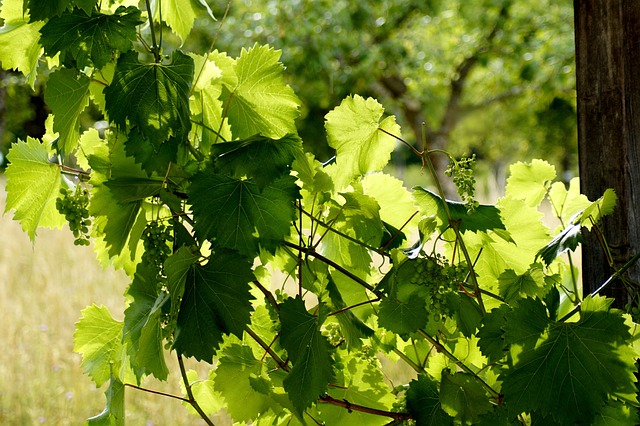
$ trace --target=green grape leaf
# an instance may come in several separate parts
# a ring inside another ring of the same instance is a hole
[[[234,249],[247,256],[254,257],[259,251],[258,244],[273,252],[290,232],[290,225],[296,214],[294,202],[299,196],[299,189],[295,184],[295,178],[291,176],[282,177],[261,191],[257,184],[244,180],[238,180],[216,174],[209,168],[193,177],[189,195],[194,214],[196,232],[201,238],[214,240],[217,246]],[[256,230],[259,236],[254,236]]]
[[[452,376],[446,368],[442,373],[440,387],[440,401],[442,409],[448,414],[463,424],[473,424],[477,423],[479,415],[489,412],[493,407],[485,390],[477,379],[468,373],[456,372]]]
[[[563,223],[571,223],[576,213],[581,212],[591,204],[585,195],[580,193],[580,185],[579,178],[575,177],[569,183],[568,190],[563,182],[556,182],[552,184],[548,194],[548,198],[554,210],[555,215],[562,220]]]
[[[380,207],[379,215],[381,220],[390,225],[396,229],[406,226],[407,221],[417,212],[411,194],[403,185],[402,181],[390,175],[382,173],[369,173],[361,181],[364,194],[371,197],[376,200]]]
[[[356,316],[352,310],[348,310],[334,316],[340,325],[342,333],[344,337],[347,348],[359,348],[363,345],[361,339],[372,336],[375,332],[366,325]],[[347,307],[337,286],[332,276],[327,274],[328,280],[326,287],[332,304],[334,309],[339,310]]]
[[[215,391],[213,379],[216,371],[210,370],[207,379],[201,379],[197,371],[193,370],[188,370],[186,374],[194,398],[204,413],[211,414],[216,413],[225,408],[225,403],[221,395]],[[199,415],[190,403],[183,401],[183,406],[190,412],[195,415]],[[182,393],[186,399],[188,396],[184,385],[184,381],[181,381],[181,387]]]
[[[32,21],[49,19],[50,17],[59,15],[67,9],[71,3],[72,0],[24,0],[25,9],[28,8],[31,14]]]
[[[346,184],[357,177],[382,170],[388,162],[397,142],[393,135],[400,137],[400,129],[393,116],[382,119],[384,112],[382,105],[372,98],[365,99],[358,95],[346,97],[340,105],[327,114],[325,125],[329,145],[336,149],[336,163],[339,167],[340,181]]]
[[[36,230],[39,226],[52,228],[61,227],[65,222],[64,216],[57,212],[55,201],[59,194],[61,182],[61,171],[57,164],[49,162],[49,155],[45,145],[34,139],[28,137],[26,142],[20,141],[12,145],[7,156],[9,163],[5,173],[7,180],[6,188],[7,194],[5,212],[15,210],[13,219],[19,221],[23,230],[27,233],[32,241],[36,238]]]
[[[559,323],[548,320],[543,332],[529,332],[524,338],[529,344],[529,349],[525,348],[511,367],[500,376],[505,400],[511,415],[537,410],[543,415],[553,415],[560,424],[591,424],[611,394],[635,394],[635,356],[632,349],[628,347],[631,335],[620,312],[608,309],[613,299],[589,296],[582,303],[580,320],[576,323]],[[528,309],[520,303],[513,313],[523,321],[531,322],[531,312],[516,312]],[[517,319],[508,315],[507,328]]]
[[[545,246],[536,253],[536,259],[541,258],[548,267],[556,258],[569,250],[574,251],[583,240],[581,232],[581,228],[579,225],[571,224],[566,227]]]
[[[82,355],[81,365],[84,372],[100,387],[113,376],[113,371],[118,371],[122,363],[123,349],[121,341],[123,327],[123,323],[115,320],[105,306],[92,305],[81,311],[82,316],[76,324],[76,330],[74,334],[74,352]]]
[[[24,12],[23,7],[23,0],[3,0],[0,6],[0,16],[3,20],[3,25],[0,29],[0,56],[3,69],[16,69],[22,73],[26,78],[29,85],[34,88],[37,73],[38,61],[43,52],[43,50],[39,42],[40,36],[40,30],[45,22],[36,22],[30,23],[29,14]]]
[[[504,330],[506,323],[506,314],[511,310],[508,304],[501,304],[498,308],[494,308],[483,317],[481,326],[476,336],[479,338],[478,345],[484,356],[488,358],[489,362],[495,362],[503,358],[506,352],[506,346],[504,336]]]
[[[75,5],[79,8],[83,10],[87,15],[90,15],[94,10],[98,4],[99,0],[74,0]]]
[[[103,185],[99,185],[93,187],[89,207],[90,213],[95,217],[94,226],[104,238],[107,246],[109,255],[114,256],[119,255],[127,245],[127,241],[129,241],[131,232],[141,211],[142,201],[124,203],[120,203],[107,186]]]
[[[215,19],[211,10],[204,0],[160,0],[160,7],[156,7],[156,15],[162,10],[162,19],[184,43],[192,29],[195,19],[201,16],[201,11],[203,8],[211,19]]]
[[[119,57],[112,83],[104,89],[107,111],[111,120],[124,130],[128,119],[132,126],[137,125],[146,138],[157,143],[165,141],[171,136],[186,135],[190,128],[189,94],[194,72],[194,64],[192,58],[177,50],[173,52],[170,65],[152,63],[144,64],[139,62],[137,52],[131,51],[123,54]]]
[[[270,396],[270,382],[264,378],[264,363],[256,359],[250,347],[245,345],[233,344],[223,349],[215,372],[214,387],[224,397],[226,410],[236,422],[248,422],[255,419],[272,407],[276,412],[279,406]]]
[[[140,262],[138,266],[132,283],[126,293],[134,299],[124,312],[125,316],[123,330],[123,341],[127,342],[132,365],[153,375],[160,380],[165,380],[168,375],[168,369],[164,358],[162,329],[161,324],[161,309],[170,297],[165,293],[158,294],[156,276],[157,272],[155,267],[145,262]]]
[[[51,18],[41,29],[41,43],[47,55],[53,58],[58,52],[62,63],[74,63],[74,67],[81,70],[89,66],[100,69],[113,59],[115,52],[125,52],[131,49],[132,42],[136,40],[136,26],[142,23],[139,9],[132,7],[125,8],[121,6],[112,14],[93,13],[89,14],[79,8],[64,12],[61,16]]]
[[[417,297],[410,297],[407,301],[402,301],[390,296],[383,299],[379,304],[378,317],[378,325],[388,330],[402,335],[406,335],[426,326],[429,319],[429,315],[426,309],[426,302],[423,298]]]
[[[204,267],[197,264],[191,267],[188,274],[178,317],[173,348],[180,354],[211,362],[216,348],[221,342],[224,334],[233,334],[241,338],[245,327],[249,322],[252,309],[251,302],[253,298],[250,293],[248,283],[254,279],[251,269],[251,263],[236,252],[225,250],[216,250]]]
[[[546,291],[543,271],[539,268],[533,268],[522,274],[517,274],[513,269],[508,269],[501,274],[498,278],[500,295],[504,298],[507,303],[511,303],[521,298],[529,296],[533,297],[538,296],[543,297]]]
[[[640,422],[640,416],[637,408],[632,407],[619,401],[610,400],[597,414],[593,423],[592,426],[637,426]]]
[[[333,361],[330,344],[321,333],[320,329],[323,319],[307,312],[304,302],[299,296],[294,299],[288,298],[280,306],[280,315],[281,325],[280,342],[288,354],[293,366],[283,383],[286,391],[291,402],[300,416],[309,407],[322,395],[326,392],[328,384],[334,380]]]
[[[475,209],[473,213],[469,214],[464,203],[449,200],[445,200],[450,212],[452,220],[459,222],[459,231],[464,232],[469,231],[473,232],[493,230],[505,230],[505,225],[501,219],[499,210],[496,206],[490,205],[480,205]],[[414,187],[413,197],[420,212],[427,217],[435,215],[439,218],[439,230],[446,229],[449,225],[449,221],[441,197],[429,190],[421,187]]]
[[[453,418],[442,409],[438,388],[436,382],[434,381],[425,374],[420,374],[417,379],[412,380],[409,384],[409,388],[406,393],[406,399],[407,409],[415,420],[417,426],[440,426],[453,425]]]
[[[193,252],[191,248],[183,246],[170,255],[166,260],[164,264],[165,270],[167,277],[167,286],[170,297],[171,308],[170,315],[172,319],[177,318],[181,300],[183,296],[189,273],[194,264],[198,261],[198,255]]]
[[[211,149],[211,156],[216,172],[235,178],[248,178],[257,184],[261,190],[284,175],[288,175],[296,153],[302,151],[302,142],[297,135],[289,134],[279,139],[273,139],[258,135],[239,141],[215,144]]]
[[[617,200],[617,195],[613,189],[609,188],[604,193],[602,197],[595,201],[582,212],[578,219],[580,224],[588,229],[591,229],[592,223],[597,223],[605,216],[613,213]]]
[[[227,108],[227,115],[235,138],[245,139],[257,134],[272,138],[280,138],[287,134],[296,134],[295,120],[298,115],[299,100],[291,88],[285,84],[283,77],[283,66],[278,61],[282,52],[274,50],[268,46],[259,46],[257,44],[248,50],[243,49],[235,64],[235,73],[237,77],[237,83],[233,86],[224,81],[223,99]]]
[[[483,315],[478,304],[474,298],[465,296],[459,297],[459,305],[455,312],[455,318],[458,325],[458,328],[463,335],[468,338],[472,336],[480,325]]]
[[[54,116],[54,122],[53,131],[59,132],[60,136],[57,145],[59,151],[65,155],[70,154],[77,146],[79,135],[79,123],[80,115],[88,104],[90,79],[83,74],[71,69],[62,68],[58,70],[50,75],[45,94],[45,100],[48,106],[52,109]]]
[[[530,163],[517,162],[510,167],[511,176],[507,179],[507,184],[505,190],[505,195],[524,200],[527,205],[531,207],[535,207],[539,205],[547,193],[551,183],[556,177],[555,167],[542,160],[534,160]]]
[[[162,179],[152,179],[133,177],[116,177],[104,182],[104,185],[109,188],[112,195],[119,203],[129,203],[143,200],[149,197],[158,196],[162,188],[163,183]]]
[[[177,159],[180,142],[177,138],[171,136],[168,140],[156,144],[144,136],[137,127],[130,130],[125,144],[125,150],[128,156],[133,157],[136,163],[140,164],[141,168],[146,172],[147,176],[151,176],[154,172],[160,175],[166,174],[169,163],[176,163]]]
[[[340,363],[344,367],[336,370],[337,382],[340,386],[329,387],[328,394],[337,400],[381,410],[390,410],[396,400],[385,380],[381,365],[377,359],[368,356],[361,352],[350,352],[339,350]],[[325,424],[340,425],[356,424],[360,426],[382,426],[388,423],[388,419],[383,417],[348,409],[332,404],[319,404],[317,408]]]
[[[87,426],[125,426],[125,386],[120,380],[112,376],[110,382],[109,386],[105,392],[106,398],[106,405],[104,410],[99,414],[91,418],[87,419]]]

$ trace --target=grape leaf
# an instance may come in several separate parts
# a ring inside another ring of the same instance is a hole
[[[402,181],[390,175],[382,173],[370,173],[365,176],[361,182],[364,194],[375,199],[380,207],[380,219],[397,229],[402,228],[416,211],[411,194],[403,185]]]
[[[121,340],[123,327],[123,323],[115,320],[106,307],[93,304],[81,311],[82,316],[76,324],[76,330],[74,334],[74,352],[82,354],[82,361],[81,365],[84,372],[89,375],[95,383],[99,387],[113,376],[112,372],[120,369],[122,365],[122,345]]]
[[[89,88],[90,80],[87,76],[72,69],[61,68],[50,75],[45,94],[45,100],[48,106],[52,109],[54,116],[54,131],[59,132],[60,136],[57,145],[58,149],[62,154],[67,155],[71,153],[77,146],[79,135],[79,123],[80,115],[88,104],[89,96]]]
[[[303,300],[298,295],[295,299],[291,298],[286,299],[280,306],[280,314],[281,326],[280,343],[286,349],[293,366],[284,381],[284,388],[299,415],[316,401],[318,397],[326,392],[328,384],[334,379],[333,364],[330,345],[326,338],[321,334],[320,327],[323,322],[322,318],[308,313]]]
[[[563,182],[556,182],[552,184],[548,194],[548,198],[554,210],[556,216],[560,218],[563,223],[571,223],[576,213],[584,210],[590,203],[586,196],[580,193],[580,185],[579,178],[575,177],[569,183],[568,190]]]
[[[235,178],[241,178],[246,177],[256,183],[261,190],[277,179],[289,173],[291,165],[297,152],[302,151],[302,142],[297,135],[289,134],[279,139],[273,139],[258,135],[242,140],[216,144],[211,147],[211,155],[215,170],[219,173]]]
[[[619,401],[610,400],[603,409],[598,412],[592,425],[593,426],[637,426],[640,422],[640,417],[637,408],[632,407]]]
[[[367,173],[379,171],[388,163],[391,153],[396,145],[396,139],[387,133],[400,137],[400,128],[396,123],[393,116],[382,119],[384,111],[382,105],[372,98],[365,99],[358,95],[346,97],[340,105],[327,114],[325,125],[329,146],[336,148],[336,163],[339,167],[340,183],[349,184],[353,178],[366,175]]]
[[[34,88],[37,72],[38,61],[43,52],[39,42],[40,36],[40,30],[45,22],[38,22],[30,23],[29,15],[23,11],[23,0],[3,0],[0,6],[0,16],[3,20],[3,25],[0,29],[0,58],[2,58],[2,64],[4,69],[16,69],[22,73],[26,78],[29,85]]]
[[[617,202],[617,195],[613,189],[608,188],[600,198],[592,203],[583,211],[578,220],[580,224],[591,230],[592,222],[597,223],[601,220],[603,216],[610,215],[613,211]]]
[[[543,297],[546,292],[543,271],[539,268],[532,268],[523,274],[517,274],[514,270],[510,269],[503,272],[498,278],[500,295],[504,298],[507,303],[511,303],[520,298],[530,296],[532,297],[537,296]]]
[[[299,197],[299,189],[295,184],[295,178],[289,175],[279,179],[261,191],[256,183],[234,179],[216,174],[209,168],[192,178],[192,184],[189,194],[190,201],[193,207],[196,233],[202,238],[214,240],[217,246],[234,249],[245,255],[253,257],[258,253],[258,244],[272,252],[289,234],[291,221],[295,218],[294,201]],[[259,236],[254,236],[256,230]]]
[[[53,57],[60,52],[60,62],[72,64],[80,70],[90,66],[100,69],[113,59],[116,52],[125,52],[131,49],[132,42],[136,40],[136,26],[142,23],[140,19],[140,11],[135,7],[127,7],[121,6],[114,13],[109,15],[100,13],[87,14],[84,10],[76,9],[67,11],[56,17],[51,17],[41,30],[41,43],[47,55]]]
[[[167,278],[167,286],[171,302],[171,307],[170,314],[172,320],[176,318],[184,292],[189,272],[198,259],[198,256],[188,247],[181,247],[167,258],[164,265]]]
[[[156,15],[162,10],[162,19],[184,43],[192,29],[195,19],[201,15],[201,9],[204,9],[211,19],[215,19],[211,10],[204,0],[160,0],[160,6],[156,8]]]
[[[380,302],[378,314],[378,325],[388,330],[402,335],[406,335],[426,326],[429,319],[429,315],[426,309],[426,302],[423,298],[417,297],[411,297],[404,301],[399,300],[394,297],[390,296],[385,298]]]
[[[282,72],[284,67],[278,62],[281,52],[274,50],[268,46],[258,46],[257,44],[248,50],[243,49],[234,67],[237,78],[237,83],[234,87],[225,82],[223,98],[227,108],[227,114],[234,136],[241,139],[247,138],[257,134],[272,138],[280,138],[287,134],[296,134],[295,120],[298,115],[299,100],[290,87],[284,83]]]
[[[215,375],[215,370],[210,370],[207,379],[201,379],[197,371],[189,369],[186,373],[187,379],[191,387],[191,391],[195,399],[200,407],[205,413],[210,414],[216,413],[225,408],[225,403],[221,395],[214,390],[214,384],[213,379]],[[190,412],[195,415],[199,415],[190,403],[183,401],[183,406]],[[186,398],[188,397],[184,384],[184,380],[180,383],[183,396]]]
[[[444,411],[441,406],[439,393],[436,382],[432,380],[425,374],[420,374],[417,379],[412,380],[409,384],[409,388],[406,393],[406,399],[407,409],[415,420],[417,426],[440,426],[453,425],[453,418]]]
[[[472,336],[480,325],[483,315],[477,302],[474,298],[463,296],[459,298],[459,303],[457,309],[455,309],[455,318],[458,325],[458,328],[463,335],[468,338]]]
[[[548,267],[558,256],[559,256],[569,250],[574,251],[583,240],[581,232],[581,226],[572,224],[566,227],[545,246],[536,253],[536,259],[541,258]]]
[[[122,54],[119,58],[112,83],[104,89],[107,111],[112,121],[122,128],[126,128],[128,118],[132,126],[137,125],[145,137],[156,143],[164,142],[171,136],[186,135],[190,128],[189,93],[194,72],[194,66],[192,58],[177,50],[172,53],[172,60],[170,65],[152,63],[144,64],[139,62],[137,53],[132,51]]]
[[[13,219],[19,221],[23,230],[28,233],[31,240],[35,239],[37,227],[61,227],[65,222],[64,216],[59,214],[55,205],[55,201],[59,194],[61,182],[61,175],[60,168],[55,164],[49,162],[49,156],[46,146],[34,139],[27,137],[27,142],[19,141],[12,146],[7,156],[10,163],[6,170],[7,183],[6,187],[7,195],[5,213],[12,209],[15,211]]]
[[[236,422],[247,422],[254,419],[271,408],[276,412],[280,406],[270,397],[270,382],[263,377],[264,363],[256,359],[250,347],[245,345],[232,344],[222,350],[215,373],[214,384],[215,390],[222,394],[226,402],[225,406],[228,412]],[[259,380],[262,386],[258,391],[252,384]]]
[[[506,229],[500,217],[500,211],[494,205],[480,205],[475,209],[473,213],[469,214],[464,203],[449,200],[445,200],[449,209],[451,215],[451,219],[459,223],[459,230],[462,232],[469,231],[474,232],[498,229]],[[438,195],[427,189],[420,187],[414,187],[413,197],[420,212],[427,217],[436,214],[439,219],[439,229],[444,231],[449,225],[449,221],[442,200]]]
[[[443,410],[462,424],[473,424],[477,423],[479,415],[491,411],[492,405],[484,389],[479,381],[473,376],[467,373],[457,372],[452,376],[446,368],[442,373],[440,388],[440,402]]]
[[[621,314],[608,308],[613,299],[588,296],[582,303],[580,320],[576,323],[560,323],[547,320],[545,330],[536,332],[537,325],[526,335],[519,333],[531,346],[531,350],[524,350],[514,362],[512,367],[499,377],[503,382],[502,390],[511,415],[537,410],[544,415],[552,414],[560,424],[590,424],[612,393],[635,393],[634,373],[636,369],[634,352],[628,346],[630,334]],[[514,311],[521,321],[531,322],[530,312],[517,312],[528,308],[520,303]],[[516,318],[509,317],[507,323],[508,329]]]
[[[134,299],[125,310],[125,316],[123,330],[123,340],[127,342],[132,365],[141,370],[146,370],[160,380],[165,380],[169,374],[164,357],[161,321],[162,306],[169,300],[168,294],[164,293],[158,294],[156,278],[157,273],[155,267],[145,262],[140,262],[138,266],[132,283],[126,293]]]
[[[550,186],[550,182],[556,177],[555,167],[542,160],[534,160],[530,163],[517,162],[510,167],[511,176],[507,179],[507,184],[505,190],[505,195],[524,200],[527,205],[531,207],[538,206],[546,194]]]
[[[171,137],[166,141],[155,143],[145,137],[136,126],[129,133],[125,145],[127,155],[133,157],[136,163],[139,163],[142,169],[150,176],[155,172],[159,175],[163,175],[166,173],[168,164],[177,162],[177,158],[180,142],[177,138]]]
[[[25,8],[28,8],[30,12],[32,21],[39,20],[46,20],[53,16],[58,16],[68,8],[72,0],[24,0]]]
[[[104,186],[108,187],[113,197],[120,203],[129,203],[144,200],[145,198],[159,195],[162,188],[163,182],[161,179],[151,179],[135,177],[115,177],[104,182]]]
[[[251,269],[251,263],[236,252],[225,250],[216,250],[205,266],[195,265],[189,270],[185,284],[185,288],[178,316],[173,348],[179,353],[188,356],[192,356],[199,360],[211,362],[214,354],[214,350],[222,341],[224,334],[232,334],[241,337],[245,327],[249,322],[252,308],[250,301],[254,298],[250,295],[248,283],[254,279]]]
[[[504,329],[506,322],[506,314],[511,310],[508,304],[503,304],[498,307],[493,309],[483,317],[481,327],[476,335],[479,338],[478,345],[484,356],[488,358],[489,362],[495,362],[503,358],[505,354],[506,346],[504,336]]]
[[[124,426],[125,422],[125,386],[120,380],[112,376],[110,382],[109,386],[105,392],[106,398],[106,405],[104,410],[99,414],[91,418],[87,419],[87,426]]]

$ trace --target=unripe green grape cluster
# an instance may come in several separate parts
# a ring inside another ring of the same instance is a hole
[[[89,196],[87,190],[78,185],[74,191],[64,188],[60,188],[60,195],[56,200],[56,208],[65,218],[75,238],[74,245],[89,245],[89,227],[91,223],[88,207]]]
[[[474,198],[475,192],[475,186],[476,182],[473,173],[473,168],[475,164],[475,154],[470,157],[464,157],[458,160],[451,160],[449,166],[445,172],[447,176],[451,177],[463,202],[464,202],[468,212],[471,213],[477,208],[479,204]]]
[[[460,286],[465,280],[468,271],[464,264],[453,265],[447,262],[444,258],[437,256],[429,256],[427,257],[420,257],[415,260],[415,270],[410,280],[412,284],[419,285],[426,288],[426,292],[428,296],[427,305],[427,310],[432,314],[435,321],[441,320],[443,316],[451,317],[453,313],[447,301],[447,297],[451,294],[456,293],[460,290]]]
[[[171,253],[171,246],[167,242],[172,241],[173,236],[172,233],[173,228],[158,221],[151,221],[145,228],[142,234],[142,238],[144,247],[143,261],[147,261],[158,268],[161,272],[165,261]]]

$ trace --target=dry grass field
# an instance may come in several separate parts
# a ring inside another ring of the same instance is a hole
[[[91,248],[74,246],[72,234],[67,230],[39,230],[34,246],[18,223],[11,220],[11,212],[0,217],[0,311],[0,425],[80,425],[86,419],[101,412],[105,404],[104,388],[98,389],[80,369],[80,355],[73,353],[74,323],[79,319],[81,310],[92,303],[103,304],[109,308],[116,319],[122,319],[124,292],[129,280],[121,271],[105,270],[98,264]],[[127,388],[126,419],[128,425],[179,425],[204,424],[198,418],[188,413],[179,401]],[[149,380],[144,386],[179,395],[179,374],[174,374],[166,384]],[[4,178],[0,176],[0,211],[5,210]],[[167,358],[171,371],[177,372],[177,362]]]

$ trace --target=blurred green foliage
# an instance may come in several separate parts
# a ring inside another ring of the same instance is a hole
[[[473,153],[494,172],[500,174],[512,161],[543,157],[568,173],[576,170],[577,135],[575,109],[573,9],[571,0],[449,0],[268,0],[237,0],[232,2],[228,16],[222,21],[227,2],[209,3],[218,20],[201,19],[185,42],[186,48],[205,53],[218,33],[213,47],[234,55],[256,43],[267,43],[281,51],[288,81],[304,104],[298,129],[306,145],[321,160],[328,160],[333,153],[326,143],[323,128],[325,115],[350,93],[375,97],[398,118],[407,141],[420,147],[421,123],[425,122],[429,147],[444,148],[458,154]],[[33,98],[39,98],[12,73],[5,73],[1,84],[5,91],[4,132],[1,143],[2,152],[6,153],[9,143],[27,135],[37,136],[29,126],[37,121]],[[166,29],[164,41],[165,54],[178,46],[181,40]],[[400,146],[395,156],[400,162],[409,160],[408,150]]]

